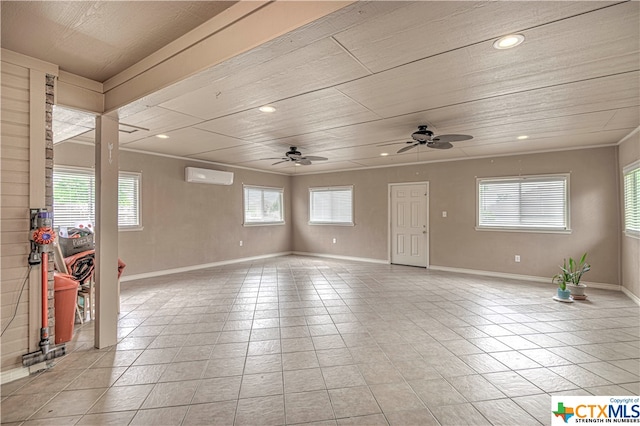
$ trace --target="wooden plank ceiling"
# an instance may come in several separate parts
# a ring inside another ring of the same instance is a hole
[[[357,3],[171,87],[165,88],[119,110],[122,123],[145,129],[121,134],[121,147],[285,173],[323,172],[377,166],[548,151],[615,144],[640,125],[640,69],[639,2],[394,2],[375,1]],[[472,134],[473,139],[455,143],[451,150],[435,150],[421,146],[401,154],[396,153],[422,123],[438,134]],[[301,168],[287,162],[274,166],[262,158],[282,156],[290,146],[297,146],[305,154],[330,158]],[[526,36],[522,46],[499,51],[491,46],[498,37],[514,32]],[[74,140],[92,140],[91,124]],[[257,109],[266,104],[277,109],[267,114]],[[60,132],[66,124],[86,125],[64,117]],[[164,133],[169,139],[155,137]]]

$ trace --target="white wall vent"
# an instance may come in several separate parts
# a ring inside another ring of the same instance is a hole
[[[187,182],[212,184],[221,185],[232,185],[234,176],[233,172],[220,171],[216,170],[189,167],[185,167],[185,179]]]

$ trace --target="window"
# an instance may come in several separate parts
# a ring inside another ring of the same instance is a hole
[[[640,161],[637,161],[623,168],[624,182],[624,208],[625,230],[625,234],[629,236],[640,237]]]
[[[326,224],[353,225],[353,186],[348,186],[344,187],[309,188],[310,198],[310,224]]]
[[[545,176],[530,176],[507,178],[482,178],[477,180],[478,202],[477,229],[491,229],[545,231],[569,231],[568,194],[568,175],[547,175]]]
[[[284,224],[283,201],[283,188],[270,188],[251,186],[244,186],[244,225],[250,225],[273,224]]]
[[[54,221],[56,226],[67,227],[73,226],[78,222],[86,222],[95,223],[95,175],[92,169],[61,167],[55,167],[53,173],[54,209]],[[141,175],[137,173],[120,172],[119,176],[118,199],[118,223],[120,229],[132,229],[141,227],[140,212],[140,187]]]

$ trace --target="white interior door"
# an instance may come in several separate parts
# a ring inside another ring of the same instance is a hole
[[[417,184],[397,184],[391,185],[391,263],[422,267],[427,267],[428,251],[428,183],[421,183]]]

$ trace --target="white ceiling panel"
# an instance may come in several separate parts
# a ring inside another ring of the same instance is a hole
[[[243,142],[235,146],[214,151],[202,152],[190,156],[190,157],[205,160],[221,162],[232,164],[239,164],[251,161],[258,161],[264,158],[280,158],[284,153],[262,145],[249,142]],[[270,161],[264,160],[265,167],[278,160]]]
[[[464,153],[471,157],[481,156],[502,155],[507,155],[513,153],[539,152],[573,148],[605,145],[600,141],[607,140],[620,140],[630,132],[630,130],[614,130],[610,131],[584,134],[578,133],[563,136],[539,137],[515,143],[500,143],[472,146],[461,148]]]
[[[136,126],[147,130],[141,130],[123,139],[121,134],[121,143],[126,143],[163,133],[172,130],[188,127],[201,122],[202,120],[196,118],[159,107],[150,107],[120,120],[123,123],[135,123]]]
[[[338,86],[341,91],[368,108],[385,117],[392,116],[538,88],[637,70],[640,39],[636,33],[640,25],[636,4],[629,3],[572,18],[570,24],[554,23],[522,32],[527,38],[519,48],[504,51],[493,49],[489,41],[446,53]]]
[[[236,146],[244,143],[240,140],[194,128],[184,128],[178,130],[167,132],[168,139],[163,139],[153,136],[122,145],[123,147],[174,155],[187,156],[193,154]]]
[[[273,113],[263,113],[255,109],[208,121],[195,126],[202,129],[258,142],[276,139],[346,125],[378,119],[376,115],[341,93],[334,89],[326,89],[271,104],[278,109]]]
[[[369,74],[358,62],[354,60],[332,38],[327,38],[257,66],[248,66],[235,74],[229,75],[209,84],[205,90],[198,90],[176,98],[162,104],[163,107],[205,119],[210,119],[235,112],[257,107],[271,102],[345,82]]]
[[[598,2],[546,2],[534,1],[522,2],[440,1],[417,1],[387,14],[365,22],[336,35],[336,39],[371,71],[378,72],[447,51],[534,27],[549,22],[603,7],[612,3]]]

